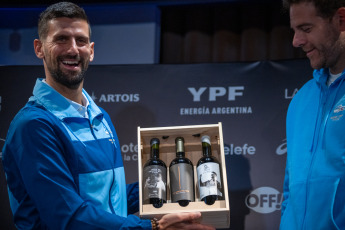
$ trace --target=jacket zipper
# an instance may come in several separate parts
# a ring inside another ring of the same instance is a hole
[[[305,221],[307,212],[308,199],[308,194],[310,189],[309,185],[310,183],[310,179],[314,163],[314,159],[316,154],[317,148],[321,139],[322,142],[323,136],[323,129],[325,129],[325,125],[327,121],[326,112],[326,103],[329,96],[329,90],[328,88],[325,90],[326,94],[321,97],[321,107],[318,112],[322,111],[322,116],[318,118],[317,123],[317,130],[316,134],[317,134],[316,140],[314,144],[313,150],[311,153],[312,157],[311,158],[307,177],[306,184],[305,204],[305,208],[302,225],[302,229],[307,229]],[[322,130],[322,135],[321,133]]]
[[[112,213],[116,214],[111,199],[111,192],[114,185],[115,176],[115,172],[113,167],[112,170],[112,180],[108,193],[108,204],[110,209]],[[98,142],[98,138],[96,136],[94,131],[94,127],[91,123],[90,119],[88,119],[89,124],[91,132],[95,140]],[[113,141],[116,141],[113,139],[112,137]]]

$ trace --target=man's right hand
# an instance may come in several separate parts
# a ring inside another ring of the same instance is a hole
[[[215,230],[215,228],[210,226],[204,225],[200,223],[201,219],[201,213],[199,212],[188,212],[184,213],[175,213],[164,215],[161,219],[157,221],[159,226],[159,230],[179,230],[183,229],[208,230]]]

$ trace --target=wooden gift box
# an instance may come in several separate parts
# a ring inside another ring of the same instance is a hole
[[[139,183],[139,213],[140,217],[150,219],[154,217],[159,218],[164,214],[173,213],[195,211],[201,212],[202,216],[202,223],[213,226],[216,228],[228,228],[230,224],[230,212],[226,171],[223,138],[222,125],[220,122],[217,124],[202,125],[180,126],[145,128],[138,127],[138,161]],[[185,139],[185,156],[191,160],[194,166],[195,202],[190,202],[188,206],[182,207],[177,203],[171,203],[169,177],[169,166],[171,161],[176,157],[175,138],[181,136]],[[207,205],[202,201],[199,200],[199,196],[197,184],[197,179],[196,166],[198,161],[202,156],[201,136],[209,134],[211,141],[212,155],[218,159],[220,163],[222,182],[224,200],[218,200],[212,205]],[[151,204],[143,204],[143,186],[142,177],[144,165],[150,157],[150,140],[155,137],[160,139],[160,159],[164,161],[167,167],[167,202],[160,208],[156,208]]]

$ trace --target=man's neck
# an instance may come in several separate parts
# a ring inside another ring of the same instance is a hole
[[[58,92],[63,96],[79,104],[83,105],[82,102],[82,94],[83,82],[81,82],[79,86],[77,88],[73,89],[67,87],[61,84],[54,81],[50,78],[46,78],[46,83],[56,90]]]

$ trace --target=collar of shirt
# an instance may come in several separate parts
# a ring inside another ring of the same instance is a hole
[[[81,116],[85,118],[89,118],[87,108],[89,106],[89,102],[84,93],[82,93],[82,105],[69,99],[65,97],[65,98],[78,112]],[[44,78],[43,82],[47,84]]]
[[[334,74],[332,74],[329,70],[329,76],[327,81],[327,85],[330,86],[336,79],[342,75],[342,73]]]
[[[82,105],[80,105],[80,104],[73,101],[67,98],[66,98],[70,103],[81,115],[82,116],[85,118],[89,118],[87,108],[89,104],[89,102],[83,92],[82,95]]]

